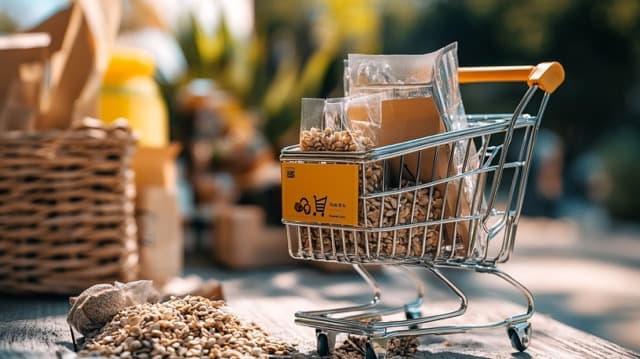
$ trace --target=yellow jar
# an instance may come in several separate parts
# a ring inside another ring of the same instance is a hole
[[[102,121],[109,123],[118,118],[126,118],[130,125],[137,133],[139,146],[158,147],[165,147],[168,143],[168,116],[166,106],[163,100],[158,87],[152,76],[154,71],[155,64],[151,55],[141,50],[128,48],[121,48],[113,50],[108,67],[104,75],[99,97],[98,112]]]

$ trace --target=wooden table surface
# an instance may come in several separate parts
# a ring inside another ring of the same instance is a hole
[[[311,354],[315,348],[313,329],[294,325],[293,320],[295,311],[328,308],[340,305],[367,300],[368,287],[354,273],[324,273],[308,268],[292,267],[255,271],[233,272],[203,266],[190,269],[186,272],[197,273],[203,277],[223,280],[225,293],[229,304],[235,313],[241,317],[256,322],[273,335],[298,343],[300,351]],[[531,347],[524,353],[516,353],[511,347],[505,329],[500,328],[453,335],[422,337],[417,357],[448,358],[640,358],[639,354],[607,341],[570,327],[537,312],[532,319],[533,333]],[[18,296],[2,295],[0,299],[0,358],[20,358],[73,357],[71,340],[65,317],[68,306],[66,298],[53,296]],[[500,320],[524,309],[519,305],[497,298],[491,300],[470,298],[469,311],[465,316],[453,319],[450,323],[475,323],[485,321]],[[401,303],[412,296],[411,287],[405,284],[399,274],[392,271],[385,271],[377,275],[383,287],[383,300],[389,299],[389,304]],[[450,309],[456,305],[455,300],[439,290],[427,287],[429,300],[424,310],[430,313]]]

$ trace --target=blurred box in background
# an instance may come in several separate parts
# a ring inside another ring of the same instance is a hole
[[[265,210],[258,206],[248,205],[229,205],[218,209],[214,224],[215,230],[212,238],[212,255],[216,262],[233,269],[244,269],[293,263],[286,249],[286,243],[285,230],[283,226],[271,226],[266,223]]]

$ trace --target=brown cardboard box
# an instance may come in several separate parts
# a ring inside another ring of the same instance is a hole
[[[175,161],[181,145],[173,143],[166,147],[138,147],[133,155],[132,162],[132,167],[136,174],[135,181],[137,188],[143,188],[149,186],[158,186],[162,187],[170,193],[175,193],[177,186],[177,173]]]
[[[149,186],[138,187],[136,206],[136,216],[138,228],[140,253],[140,278],[153,280],[156,286],[161,286],[173,277],[181,276],[183,267],[183,235],[181,221],[175,194],[169,191],[163,186]]]
[[[381,106],[381,113],[382,127],[380,131],[378,141],[378,145],[386,145],[446,132],[445,126],[434,101],[432,97],[415,97],[383,100]],[[421,182],[437,178],[446,178],[456,173],[453,164],[449,170],[449,159],[452,148],[448,145],[438,147],[438,155],[434,165],[435,149],[424,150],[421,160],[419,177]],[[446,189],[446,202],[444,208],[444,218],[457,217],[470,214],[470,204],[467,196],[459,197],[460,205],[456,214],[456,204],[460,190],[460,181],[450,181]],[[454,232],[458,235],[466,251],[469,241],[469,233],[470,227],[469,222],[460,222],[456,229],[454,224],[445,224],[446,243],[452,243]],[[404,164],[411,169],[417,169],[418,161],[417,156],[406,156]],[[400,160],[395,160],[390,162],[392,169],[392,173],[396,175],[400,173]],[[444,194],[446,185],[442,184],[436,187]],[[475,154],[475,146],[470,149],[470,155]]]
[[[184,243],[182,222],[178,207],[176,194],[177,184],[177,177],[175,160],[180,147],[177,143],[164,147],[138,147],[132,157],[131,166],[135,173],[135,180],[137,196],[136,208],[140,250],[141,254],[140,258],[141,278],[154,280],[156,285],[161,285],[173,277],[181,275],[183,266],[183,247]]]
[[[281,226],[266,226],[264,210],[257,206],[243,205],[241,206],[225,206],[218,211],[215,220],[215,230],[212,248],[214,261],[228,267],[236,269],[253,268],[266,266],[287,264],[293,262],[288,253],[285,229]]]

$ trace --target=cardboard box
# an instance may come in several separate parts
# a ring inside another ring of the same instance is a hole
[[[415,97],[413,98],[406,98],[383,100],[381,105],[382,127],[379,134],[378,145],[386,145],[401,142],[446,132],[446,127],[433,99],[429,97]],[[435,159],[435,147],[424,151],[421,158],[419,178],[421,182],[450,177],[456,173],[455,163],[449,164],[452,149],[452,145],[440,145],[438,149],[438,155]],[[446,186],[446,202],[443,209],[445,218],[460,217],[471,213],[469,197],[460,189],[461,184],[459,180],[448,182],[448,187],[443,184],[436,186],[444,196]],[[445,243],[449,244],[453,242],[454,231],[466,250],[469,244],[470,224],[467,220],[458,224],[450,223],[445,225]],[[418,156],[405,156],[404,164],[415,171],[418,167]],[[390,161],[393,176],[397,177],[400,172],[400,159]],[[475,146],[471,142],[470,158],[474,158],[476,153]],[[459,199],[460,205],[456,208]]]
[[[133,155],[131,165],[136,174],[135,178],[136,188],[142,188],[152,186],[157,186],[165,188],[170,193],[175,193],[177,188],[177,180],[176,157],[180,149],[180,145],[175,142],[166,147],[138,147]]]
[[[219,209],[215,219],[215,227],[212,248],[214,261],[230,268],[240,269],[289,264],[295,261],[288,255],[288,248],[284,226],[267,226],[263,209],[257,206],[247,205],[227,206]]]
[[[138,228],[140,255],[140,279],[152,279],[155,286],[161,286],[173,277],[182,275],[183,263],[183,247],[184,243],[182,225],[175,192],[171,192],[162,186],[143,186],[138,189],[136,204],[136,217]]]
[[[154,280],[155,286],[160,286],[172,278],[181,275],[183,267],[184,237],[182,222],[177,200],[177,180],[176,157],[180,147],[177,143],[164,147],[138,147],[132,157],[132,168],[135,173],[135,180],[137,196],[136,207],[140,253],[140,278]]]

